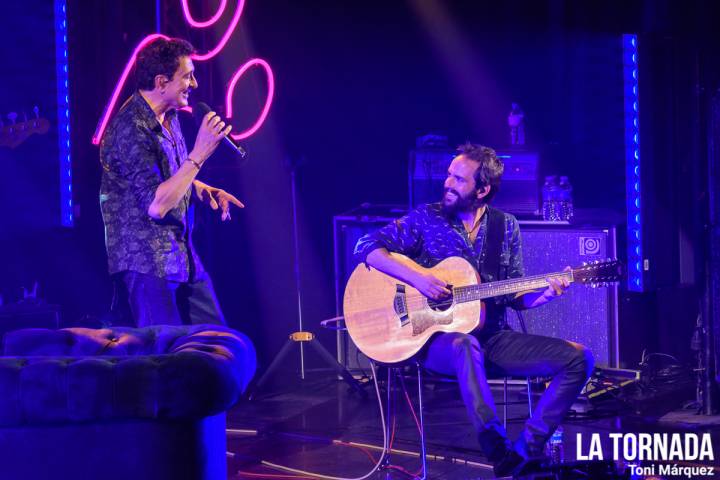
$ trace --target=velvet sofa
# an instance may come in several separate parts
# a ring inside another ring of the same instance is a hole
[[[251,341],[244,335],[231,329],[213,325],[96,329],[72,328],[59,330],[27,329],[6,333],[2,339],[0,363],[0,480],[52,479],[153,480],[205,479],[226,480],[225,412],[236,402],[250,381],[256,369],[256,355]]]

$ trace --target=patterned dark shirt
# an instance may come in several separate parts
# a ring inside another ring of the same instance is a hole
[[[468,260],[479,273],[485,256],[485,240],[488,229],[488,218],[487,211],[483,214],[475,241],[471,242],[470,238],[461,221],[457,217],[449,218],[444,214],[440,202],[420,206],[403,217],[374,232],[360,238],[355,248],[355,259],[363,263],[370,252],[378,248],[385,248],[389,251],[406,255],[422,266],[428,268],[451,256],[458,256]],[[524,276],[520,231],[518,223],[513,215],[505,213],[505,229],[501,251],[500,265],[507,273],[507,278],[515,278]],[[495,314],[488,313],[483,334],[489,334],[501,327],[503,309],[494,309]],[[507,305],[515,295],[496,299],[497,305]],[[497,280],[497,278],[483,278],[483,281]]]
[[[154,198],[157,187],[175,173],[187,156],[186,146],[175,110],[166,113],[168,130],[161,126],[150,106],[137,91],[125,103],[109,125],[103,137],[100,152],[100,160],[103,168],[100,192],[100,203],[105,229],[105,238],[110,274],[129,270],[181,282],[191,280],[203,268],[191,245],[192,211],[190,207],[192,186],[176,207],[169,211],[163,219],[155,220],[148,215],[148,209]]]

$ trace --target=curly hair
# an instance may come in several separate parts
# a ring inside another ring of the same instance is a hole
[[[458,155],[462,155],[468,159],[478,163],[479,164],[474,173],[474,178],[477,189],[489,185],[491,188],[489,193],[482,199],[483,203],[489,203],[495,195],[499,189],[501,178],[504,171],[504,164],[497,156],[495,151],[491,148],[477,144],[473,144],[468,142],[457,147]]]
[[[171,81],[179,66],[180,58],[184,56],[188,56],[195,52],[194,48],[188,41],[178,38],[172,38],[168,39],[158,38],[149,43],[138,53],[135,64],[135,75],[137,88],[141,90],[153,90],[155,87],[155,77],[158,75],[164,75]]]

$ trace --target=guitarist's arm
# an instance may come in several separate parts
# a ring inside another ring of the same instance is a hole
[[[516,296],[513,302],[513,307],[521,310],[535,308],[546,304],[555,298],[563,294],[565,290],[569,287],[569,283],[567,279],[563,277],[558,279],[552,278],[547,279],[549,285],[545,290],[539,291],[536,290],[524,292],[519,292]],[[567,266],[564,271],[571,271],[571,267]]]
[[[411,285],[418,290],[424,295],[433,299],[440,299],[449,296],[451,292],[447,287],[446,283],[428,272],[428,270],[413,262],[410,264],[402,263],[391,256],[386,248],[378,248],[371,251],[366,258],[366,263],[376,269],[384,273]]]
[[[560,279],[548,278],[548,287],[544,290],[531,290],[517,293],[510,301],[510,306],[517,310],[521,310],[535,308],[542,306],[563,293],[570,286],[566,279]],[[509,228],[512,232],[507,240],[507,249],[510,253],[508,278],[518,278],[524,276],[524,272],[521,235],[519,225],[513,216],[512,223]],[[568,265],[565,270],[572,270]]]

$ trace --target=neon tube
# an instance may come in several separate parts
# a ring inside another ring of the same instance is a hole
[[[194,60],[205,61],[211,59],[223,49],[237,26],[244,8],[245,0],[239,0],[233,17],[229,25],[218,44],[215,48],[204,54],[195,54],[190,57]],[[189,16],[185,15],[186,20],[189,22],[191,21]]]
[[[135,49],[132,55],[128,61],[114,90],[110,100],[106,106],[104,112],[93,136],[92,141],[93,145],[98,145],[107,126],[107,124],[117,102],[119,96],[124,86],[130,71],[135,62],[138,52],[146,45],[150,42],[158,38],[168,39],[170,37],[160,34],[152,34],[145,37],[138,45]]]
[[[227,4],[227,0],[220,0],[220,4],[218,7],[217,11],[209,20],[201,22],[194,19],[189,11],[188,0],[181,0],[184,15],[189,25],[196,28],[204,28],[212,25],[217,22],[220,17],[224,12],[226,8]]]
[[[274,94],[274,78],[271,67],[265,60],[258,58],[254,58],[242,65],[235,73],[228,87],[226,97],[226,114],[228,119],[232,118],[233,114],[233,105],[232,103],[233,95],[237,82],[248,69],[254,66],[259,66],[263,68],[267,76],[268,86],[268,90],[265,104],[257,120],[250,128],[243,132],[235,134],[231,134],[231,137],[236,140],[240,140],[248,137],[254,134],[264,122],[269,112],[270,106],[272,102]]]
[[[259,58],[249,60],[234,73],[226,93],[227,118],[232,118],[232,99],[235,87],[240,77],[252,66],[260,66],[265,70],[268,82],[268,91],[265,104],[256,122],[245,132],[230,135],[236,140],[247,138],[255,133],[264,122],[268,114],[274,95],[274,79],[271,67],[266,61]],[[150,42],[158,38],[169,39],[164,34],[152,34],[144,38],[137,46],[127,63],[98,124],[92,139],[94,146],[99,144],[122,91],[140,50]],[[216,47],[204,54],[191,54],[192,59],[200,62],[208,60],[217,55],[226,45],[237,26],[244,8],[245,0],[238,0],[234,15],[220,41]],[[200,22],[193,18],[189,9],[188,0],[180,0],[185,19],[190,26],[196,28],[204,28],[215,25],[227,8],[227,0],[221,0],[217,10],[213,16],[208,20]],[[192,108],[186,107],[180,110],[192,112]]]

